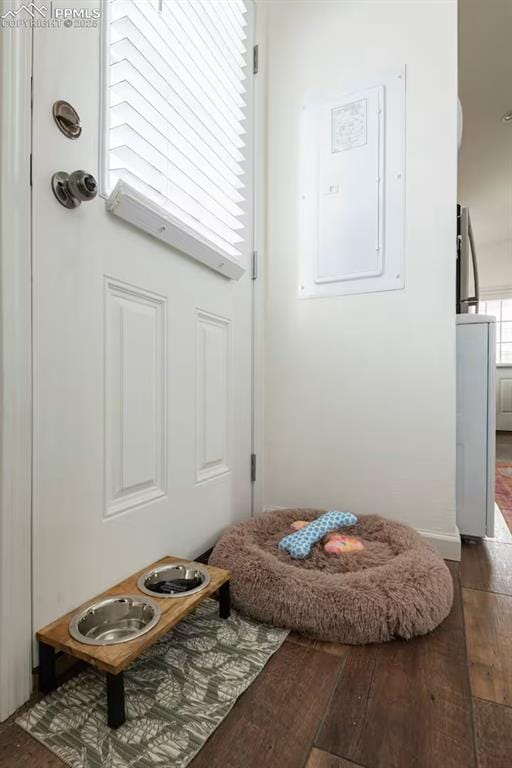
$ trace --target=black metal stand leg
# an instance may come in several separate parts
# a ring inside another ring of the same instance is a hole
[[[39,644],[39,691],[42,693],[48,693],[57,687],[55,663],[55,649],[45,643],[40,641]]]
[[[108,707],[108,725],[112,728],[117,728],[123,724],[126,719],[125,708],[124,685],[124,674],[121,672],[115,675],[110,673],[106,673],[107,709]]]
[[[227,580],[219,589],[219,614],[220,618],[225,619],[230,618],[230,608],[231,604],[230,597],[230,584]]]

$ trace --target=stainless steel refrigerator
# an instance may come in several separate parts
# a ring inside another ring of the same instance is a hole
[[[477,256],[469,209],[457,204],[457,271],[456,294],[456,314],[467,314],[473,306],[478,313],[479,291],[479,285]]]

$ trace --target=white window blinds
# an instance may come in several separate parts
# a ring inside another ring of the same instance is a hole
[[[104,190],[109,195],[120,181],[137,192],[139,200],[146,198],[165,212],[165,218],[176,231],[176,246],[185,249],[180,232],[193,237],[197,246],[237,262],[248,253],[250,132],[249,119],[252,48],[248,39],[247,7],[241,0],[109,0],[106,27],[106,93],[104,177]]]

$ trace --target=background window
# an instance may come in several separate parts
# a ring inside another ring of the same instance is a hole
[[[496,317],[496,360],[497,364],[512,364],[512,299],[481,301],[479,305],[479,313]]]
[[[165,211],[172,224],[193,236],[197,243],[237,262],[249,249],[249,221],[250,102],[252,70],[252,46],[249,36],[248,10],[243,0],[109,0],[106,27],[106,98],[103,170],[103,192],[109,195],[120,180]]]

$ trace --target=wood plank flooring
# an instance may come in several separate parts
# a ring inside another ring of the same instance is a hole
[[[480,543],[465,545],[464,554],[461,565],[461,582],[463,587],[478,590],[512,595],[512,548],[510,543],[506,543],[494,541],[487,541]]]
[[[461,567],[449,563],[455,586],[455,602],[450,616],[434,633],[411,641],[360,647],[325,644],[292,634],[191,763],[189,768],[512,768],[512,543],[489,542],[464,546]],[[64,764],[10,721],[0,726],[0,768],[64,768]]]
[[[65,768],[65,764],[42,745],[14,723],[11,723],[0,731],[0,766],[8,768]]]
[[[512,706],[512,596],[497,594],[468,589],[463,589],[471,688],[474,696],[500,704]]]
[[[304,768],[362,768],[354,763],[317,749],[313,748],[310,754],[307,764]]]
[[[327,706],[338,677],[343,662],[341,657],[325,653],[294,643],[285,643],[270,661],[264,671],[238,702],[235,708],[212,736],[195,759],[190,763],[190,768],[296,768],[303,765],[312,745],[319,722]]]
[[[350,650],[325,720],[315,742],[319,748],[365,766],[382,765],[398,768],[431,768],[440,764],[445,768],[470,767],[475,766],[472,723],[471,700],[468,682],[463,619],[457,568],[453,567],[455,601],[451,614],[439,629],[430,635],[409,641],[357,647]]]
[[[510,768],[512,761],[512,708],[497,705],[491,702],[476,699],[474,701],[474,713],[477,751],[479,768]]]

